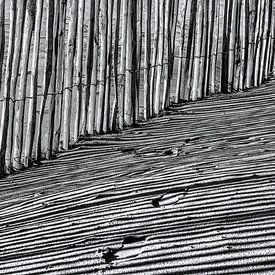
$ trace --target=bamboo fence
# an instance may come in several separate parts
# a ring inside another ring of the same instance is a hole
[[[30,166],[44,158],[51,159],[60,151],[67,149],[82,136],[101,134],[118,131],[163,113],[172,102],[179,103],[198,100],[211,94],[221,92],[234,92],[261,85],[274,71],[274,43],[275,31],[274,0],[210,0],[69,0],[65,1],[53,0],[0,0],[0,113],[0,176]]]

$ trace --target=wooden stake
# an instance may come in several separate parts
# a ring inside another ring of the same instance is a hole
[[[176,103],[179,103],[183,93],[182,91],[183,87],[182,88],[183,74],[183,68],[185,60],[184,57],[185,36],[186,32],[186,22],[187,10],[189,0],[183,2],[183,8],[182,6],[183,13],[181,26],[180,41],[179,52],[178,69],[177,73],[176,92]]]
[[[80,121],[81,117],[82,103],[87,104],[86,103],[86,101],[82,102],[82,94],[83,90],[82,83],[82,72],[83,66],[82,68],[83,50],[83,36],[84,18],[85,4],[85,0],[79,0],[78,12],[77,33],[77,37],[76,58],[76,91],[75,104],[76,110],[75,108],[74,129],[74,133],[73,137],[75,142],[78,140],[80,132]]]
[[[187,42],[185,58],[183,73],[184,78],[183,79],[183,86],[181,98],[186,99],[184,100],[189,100],[189,88],[191,80],[192,64],[194,60],[194,49],[193,45],[194,39],[194,35],[195,23],[197,19],[196,17],[197,11],[197,0],[192,0],[190,9],[190,18],[194,18],[189,23],[189,28]]]
[[[256,2],[255,0],[251,0],[250,2],[249,0],[249,25],[248,50],[247,69],[246,84],[246,88],[251,88],[254,84],[254,75],[253,73],[254,69],[254,63],[255,43],[255,39],[256,35],[255,30],[256,32],[256,19],[257,7]]]
[[[15,37],[14,50],[14,54],[12,64],[12,70],[10,84],[10,97],[11,99],[9,103],[9,121],[7,141],[6,158],[6,165],[8,170],[12,170],[12,150],[14,131],[14,123],[15,109],[16,91],[18,75],[20,65],[20,61],[22,50],[22,45],[24,25],[25,20],[26,6],[26,0],[21,0],[17,6],[16,32]]]
[[[128,12],[128,2],[131,0],[122,0],[122,23],[121,30],[122,34],[121,41],[121,52],[120,65],[119,76],[120,74],[119,81],[119,128],[122,129],[124,128],[125,118],[124,119],[125,105],[125,93],[126,63],[127,40],[127,32]]]
[[[29,59],[31,41],[34,23],[35,17],[35,0],[28,0],[26,8],[26,17],[24,29],[24,35],[22,47],[22,56],[21,73],[19,86],[19,90],[17,100],[18,100],[15,105],[15,119],[13,147],[13,156],[12,165],[15,170],[22,170],[23,166],[21,159],[23,140],[24,115],[26,95],[27,79]]]
[[[150,84],[150,101],[149,112],[150,116],[152,116],[154,112],[155,89],[155,80],[157,68],[157,60],[159,43],[159,39],[160,25],[159,27],[160,18],[159,13],[160,15],[160,9],[159,0],[155,0],[154,5],[155,3],[154,10],[154,38],[153,49],[152,62],[151,67],[152,65]]]
[[[265,79],[267,76],[265,68],[267,62],[268,62],[269,40],[271,23],[272,9],[272,1],[274,0],[267,0],[265,8],[265,16],[263,30],[263,35],[262,39],[263,39],[262,43],[261,58],[259,73],[259,84],[262,84]]]
[[[135,110],[135,120],[139,120],[140,116],[139,117],[140,105],[140,96],[141,76],[141,66],[142,58],[143,38],[143,19],[144,9],[143,0],[138,0],[136,1],[137,17],[137,23],[136,21],[137,27],[137,54],[136,58],[137,62],[136,79],[136,85]]]
[[[93,57],[94,49],[98,46],[94,43],[95,37],[95,24],[99,25],[96,23],[95,18],[95,2],[97,1],[89,1],[90,8],[89,11],[88,32],[87,39],[87,52],[84,66],[83,71],[84,69],[84,83],[87,85],[84,87],[82,87],[81,106],[81,111],[80,134],[84,135],[88,133],[88,117],[87,119],[88,113],[89,103],[91,87],[91,81],[93,65],[94,61]],[[94,106],[92,112],[94,113]],[[89,116],[91,116],[90,114],[89,112]],[[96,58],[97,60],[97,55]],[[94,117],[93,120],[94,122]]]
[[[144,13],[146,14],[145,21],[145,34],[144,65],[145,69],[144,70],[144,119],[147,121],[150,115],[150,70],[151,62],[150,64],[151,52],[151,25],[152,1],[150,0],[145,0],[145,9]]]
[[[75,51],[76,35],[77,26],[78,4],[78,0],[69,0],[70,13],[70,17],[68,34],[67,51],[66,67],[68,71],[67,71],[65,83],[64,101],[63,124],[63,148],[68,151],[69,148],[70,140],[71,132],[70,134],[71,125],[72,97],[73,84],[74,64]]]
[[[171,31],[172,19],[174,16],[172,6],[172,1],[168,0],[166,1],[165,10],[165,18],[164,22],[165,26],[164,25],[165,30],[164,51],[164,60],[163,64],[164,74],[164,79],[163,90],[161,106],[161,110],[163,110],[168,106],[169,102],[170,87],[172,74],[171,76],[171,70],[173,65],[172,50]]]
[[[55,99],[56,101],[54,130],[53,137],[53,154],[56,154],[59,150],[61,146],[61,142],[60,142],[62,122],[63,106],[63,89],[64,85],[65,65],[64,44],[65,36],[66,14],[66,2],[62,1],[60,5],[59,20],[59,28],[58,26],[59,31],[58,36],[59,36],[58,43],[58,51],[56,70],[56,85],[55,89],[57,94],[56,93]]]
[[[215,14],[215,18],[213,18],[214,22],[213,37],[213,41],[211,49],[211,60],[210,85],[210,91],[212,94],[216,93],[216,70],[218,57],[219,39],[219,35],[220,27],[219,29],[220,21],[220,1],[219,4],[216,5]],[[216,0],[211,0],[214,1]]]
[[[208,35],[207,42],[206,56],[205,73],[205,85],[203,88],[203,95],[204,97],[208,95],[211,88],[210,84],[211,76],[211,56],[213,44],[216,44],[218,47],[218,34],[214,41],[215,32],[214,34],[215,19],[216,7],[216,2],[215,0],[211,0],[208,6],[209,6],[209,11],[207,20],[208,22],[207,37]]]
[[[261,52],[262,44],[263,30],[264,22],[265,18],[264,17],[266,3],[266,0],[263,0],[258,2],[257,18],[256,29],[256,42],[254,68],[254,86],[258,86],[259,84],[259,78],[260,64]]]
[[[44,0],[36,1],[36,7],[35,24],[34,33],[33,46],[31,66],[30,87],[29,98],[28,115],[26,135],[24,153],[24,164],[27,168],[31,163],[32,152],[34,141],[35,130],[36,122],[37,96],[37,87],[38,69],[39,55],[40,41],[41,21],[42,23],[43,6]]]
[[[193,80],[191,92],[191,100],[194,101],[198,99],[198,89],[199,85],[198,81],[200,76],[200,67],[201,49],[202,39],[203,17],[204,19],[203,12],[203,5],[202,0],[198,0],[197,5],[197,19],[195,31],[195,40],[194,67]]]
[[[133,20],[132,22],[133,10],[135,5],[134,0],[129,0],[128,5],[128,10],[127,31],[127,35],[126,62],[126,69],[125,90],[125,114],[124,112],[125,123],[127,126],[131,126],[133,122],[133,105],[134,107],[133,95],[132,95],[134,91],[132,90],[133,86],[133,73],[134,75],[133,66],[133,34],[133,30],[134,26],[132,26]]]
[[[200,61],[199,70],[200,70],[198,82],[198,99],[200,99],[204,96],[206,96],[206,89],[209,87],[206,87],[206,80],[208,76],[207,65],[207,60],[206,56],[207,56],[208,36],[209,14],[209,6],[208,1],[204,1],[203,4],[203,23],[201,43]]]
[[[111,131],[115,132],[118,129],[117,125],[118,105],[118,100],[119,96],[118,94],[119,90],[118,81],[119,80],[118,75],[118,71],[119,67],[118,66],[119,48],[119,44],[120,24],[120,16],[121,4],[121,0],[116,0],[118,1],[114,1],[114,5],[115,23],[115,28],[114,33],[115,33],[113,61],[114,81],[114,96],[112,112],[111,119],[111,123],[110,127]]]
[[[92,64],[91,79],[91,84],[89,102],[88,110],[87,127],[88,134],[92,134],[92,136],[95,132],[96,102],[96,96],[98,85],[97,78],[98,74],[99,42],[99,12],[100,0],[95,0],[97,1],[92,1],[91,5],[95,5],[94,8],[94,12],[95,16],[94,21],[94,35],[91,40],[93,44],[93,54],[92,58],[93,60]]]
[[[55,101],[56,95],[56,88],[57,70],[58,58],[58,54],[59,46],[58,48],[59,30],[59,25],[60,5],[60,1],[56,0],[54,2],[54,6],[53,29],[53,41],[52,49],[53,47],[52,56],[52,69],[50,82],[48,90],[49,90],[48,97],[49,106],[48,107],[48,122],[49,126],[47,128],[46,134],[47,138],[46,143],[46,159],[51,159],[53,155],[53,144],[55,121],[56,99]]]
[[[111,84],[112,64],[112,36],[112,32],[113,12],[113,8],[114,0],[109,0],[108,3],[108,17],[107,38],[107,54],[106,75],[106,85],[105,89],[104,106],[103,127],[103,132],[107,134],[110,130],[110,106],[111,88]]]
[[[164,21],[165,19],[165,0],[160,0],[159,13],[159,28],[160,30],[158,40],[158,56],[157,67],[156,80],[156,84],[154,102],[154,115],[158,115],[160,110],[160,106],[161,88],[162,77],[163,69],[164,48],[165,23]]]
[[[1,92],[2,82],[3,62],[4,58],[5,48],[5,0],[0,0],[0,90]]]
[[[10,85],[11,77],[12,63],[14,51],[15,36],[16,28],[16,22],[17,0],[10,0],[10,9],[9,32],[8,51],[7,56],[6,67],[4,83],[3,97],[3,101],[0,120],[0,177],[4,176],[5,170],[5,165],[6,165],[5,161],[7,142],[8,123],[9,119],[9,113],[10,91]]]
[[[100,60],[99,67],[100,65],[99,84],[99,92],[97,109],[96,128],[97,133],[101,134],[103,129],[104,107],[104,103],[106,84],[106,77],[107,55],[107,39],[108,17],[108,1],[106,0],[101,0],[100,3],[100,18],[101,18],[99,27],[100,39]]]

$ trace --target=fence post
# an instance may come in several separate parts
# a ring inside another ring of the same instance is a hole
[[[87,130],[88,134],[94,134],[95,132],[96,109],[96,98],[97,98],[96,94],[98,86],[98,80],[97,82],[98,72],[98,65],[99,43],[99,10],[100,0],[94,0],[96,1],[92,1],[91,5],[94,5],[94,30],[94,34],[90,41],[93,45],[93,52],[92,59],[93,59],[91,71],[91,85],[88,105]]]
[[[160,110],[160,103],[161,91],[162,75],[163,69],[164,49],[164,45],[165,25],[165,21],[164,23],[165,15],[165,0],[160,0],[159,11],[159,26],[158,45],[158,55],[157,62],[156,67],[157,65],[156,71],[157,69],[156,76],[156,80],[154,98],[154,107],[153,114],[158,115]]]
[[[107,54],[107,39],[108,17],[108,0],[101,0],[100,3],[100,17],[99,15],[100,21],[99,29],[100,37],[100,60],[99,67],[100,65],[99,82],[99,92],[97,108],[97,118],[96,129],[97,133],[101,134],[103,129],[104,109],[105,90],[106,88],[106,76]]]
[[[36,7],[35,24],[33,44],[31,71],[30,82],[29,100],[28,113],[27,126],[25,142],[24,153],[24,163],[25,167],[30,166],[35,132],[36,119],[37,97],[37,89],[38,67],[39,58],[40,38],[41,24],[42,20],[43,6],[44,0],[37,0],[36,3]]]
[[[83,91],[84,90],[82,84],[83,84],[82,75],[83,65],[82,67],[83,51],[83,36],[84,18],[85,4],[85,0],[79,0],[77,18],[78,16],[77,25],[77,39],[76,44],[77,42],[76,49],[76,89],[75,93],[76,95],[74,99],[75,103],[74,120],[74,126],[73,137],[75,143],[78,140],[80,132],[80,123],[81,115]]]
[[[91,85],[92,69],[95,61],[93,57],[94,52],[97,45],[94,45],[95,33],[95,23],[96,25],[95,17],[95,1],[89,1],[90,9],[89,8],[89,13],[87,41],[87,49],[86,58],[84,62],[84,80],[85,86],[83,87],[82,85],[81,107],[80,130],[80,134],[83,135],[87,134],[89,132],[88,127],[88,115],[89,101],[91,94]],[[92,113],[93,111],[94,113],[94,107],[93,109]],[[97,55],[96,58],[97,60]]]
[[[8,47],[5,76],[4,81],[3,99],[2,110],[0,120],[0,177],[4,176],[6,162],[5,162],[7,142],[7,138],[9,115],[10,90],[11,74],[14,49],[16,27],[16,23],[17,1],[15,0],[11,0],[10,3],[9,37]]]
[[[130,0],[122,0],[122,23],[121,30],[122,34],[121,41],[121,53],[120,57],[119,84],[119,97],[120,101],[119,106],[119,128],[122,129],[124,128],[125,118],[124,114],[125,110],[125,93],[126,73],[126,61],[127,41],[127,32],[128,12],[128,4]]]
[[[146,15],[145,20],[145,39],[144,60],[144,68],[145,66],[144,73],[144,119],[147,121],[150,115],[150,71],[151,61],[150,63],[151,55],[151,23],[152,15],[151,17],[152,11],[152,1],[150,0],[145,0],[145,11],[144,11]]]
[[[24,33],[22,48],[21,74],[20,77],[19,89],[17,99],[18,100],[15,104],[15,117],[14,126],[13,149],[13,155],[12,164],[14,169],[19,170],[23,169],[23,165],[21,161],[22,148],[23,142],[23,135],[24,117],[26,94],[27,78],[28,70],[29,58],[33,29],[35,17],[35,0],[28,0],[26,8],[26,16],[24,28],[25,32]]]
[[[59,27],[60,5],[60,1],[56,0],[54,2],[53,26],[52,49],[53,47],[52,54],[52,69],[49,86],[48,91],[49,91],[48,96],[48,125],[46,133],[46,159],[51,159],[53,155],[53,144],[55,119],[56,101],[56,88],[57,70],[58,54],[59,46],[58,48],[59,31]]]
[[[26,0],[21,0],[17,6],[16,23],[16,29],[14,47],[14,51],[12,64],[10,84],[10,94],[9,109],[8,132],[7,140],[6,159],[6,165],[8,170],[11,171],[12,169],[12,162],[13,146],[14,126],[15,106],[15,102],[17,94],[17,90],[16,89],[17,85],[18,75],[22,50],[22,45],[24,25],[25,20],[26,6]]]
[[[70,13],[70,17],[68,33],[67,52],[66,66],[67,72],[65,80],[64,102],[63,123],[63,148],[68,151],[69,147],[71,134],[71,122],[72,100],[73,81],[74,67],[74,60],[76,47],[75,42],[76,44],[77,19],[78,9],[78,0],[70,0],[69,3]]]
[[[1,92],[2,82],[3,62],[4,58],[5,48],[5,9],[6,5],[5,4],[5,0],[0,0],[0,77],[0,90]]]
[[[108,22],[107,27],[107,53],[106,74],[106,83],[104,99],[104,105],[103,126],[103,132],[107,134],[110,130],[110,108],[111,88],[112,67],[112,44],[113,40],[112,38],[113,32],[112,34],[113,28],[112,29],[113,19],[113,10],[114,0],[109,0],[108,3],[108,8],[107,17],[108,15],[107,22]]]
[[[54,5],[53,1],[49,0],[47,2],[47,11],[46,34],[46,47],[45,52],[46,50],[45,58],[44,63],[45,61],[43,76],[42,94],[42,98],[40,103],[38,119],[36,142],[35,158],[39,161],[41,160],[42,133],[42,126],[46,104],[46,102],[48,95],[51,78],[53,62],[53,37]]]
[[[115,34],[114,45],[113,62],[114,82],[114,97],[112,110],[111,119],[111,123],[110,128],[112,132],[116,131],[117,127],[118,104],[119,97],[118,92],[119,87],[118,86],[118,79],[119,81],[118,72],[118,66],[119,48],[119,44],[120,24],[121,0],[116,0],[118,1],[114,1],[114,5],[115,23],[115,28],[114,32]]]
[[[182,6],[183,13],[181,26],[180,39],[179,53],[178,62],[177,78],[175,95],[176,99],[176,103],[179,103],[180,99],[181,99],[182,93],[183,69],[185,61],[184,56],[185,37],[186,31],[186,21],[188,6],[189,0],[187,0],[183,2],[183,8]]]
[[[151,67],[152,65],[150,84],[150,105],[149,112],[150,116],[153,116],[154,112],[154,108],[155,92],[155,82],[157,67],[157,62],[159,38],[160,28],[159,24],[160,20],[160,8],[159,1],[161,0],[155,0],[154,7],[154,36],[153,51],[152,60]]]
[[[58,37],[59,37],[58,44],[58,51],[56,70],[56,84],[55,88],[56,92],[55,101],[55,118],[53,138],[53,153],[56,154],[61,146],[60,142],[62,122],[63,106],[63,96],[64,78],[65,72],[64,59],[65,61],[64,52],[65,33],[66,17],[66,2],[62,1],[59,7],[60,11],[59,12],[59,25],[58,30],[59,28]]]

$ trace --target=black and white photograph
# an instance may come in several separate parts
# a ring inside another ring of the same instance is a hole
[[[275,275],[275,0],[0,0],[0,275],[251,275]]]

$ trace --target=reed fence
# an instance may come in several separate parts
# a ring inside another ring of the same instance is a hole
[[[1,114],[0,131],[0,175],[28,167],[44,158],[51,159],[60,151],[66,150],[82,136],[114,132],[159,115],[173,102],[178,103],[197,100],[217,92],[233,92],[261,85],[274,71],[274,43],[275,31],[274,0],[214,0],[208,1],[196,0],[23,0],[0,0],[0,71],[1,77],[0,110]]]

